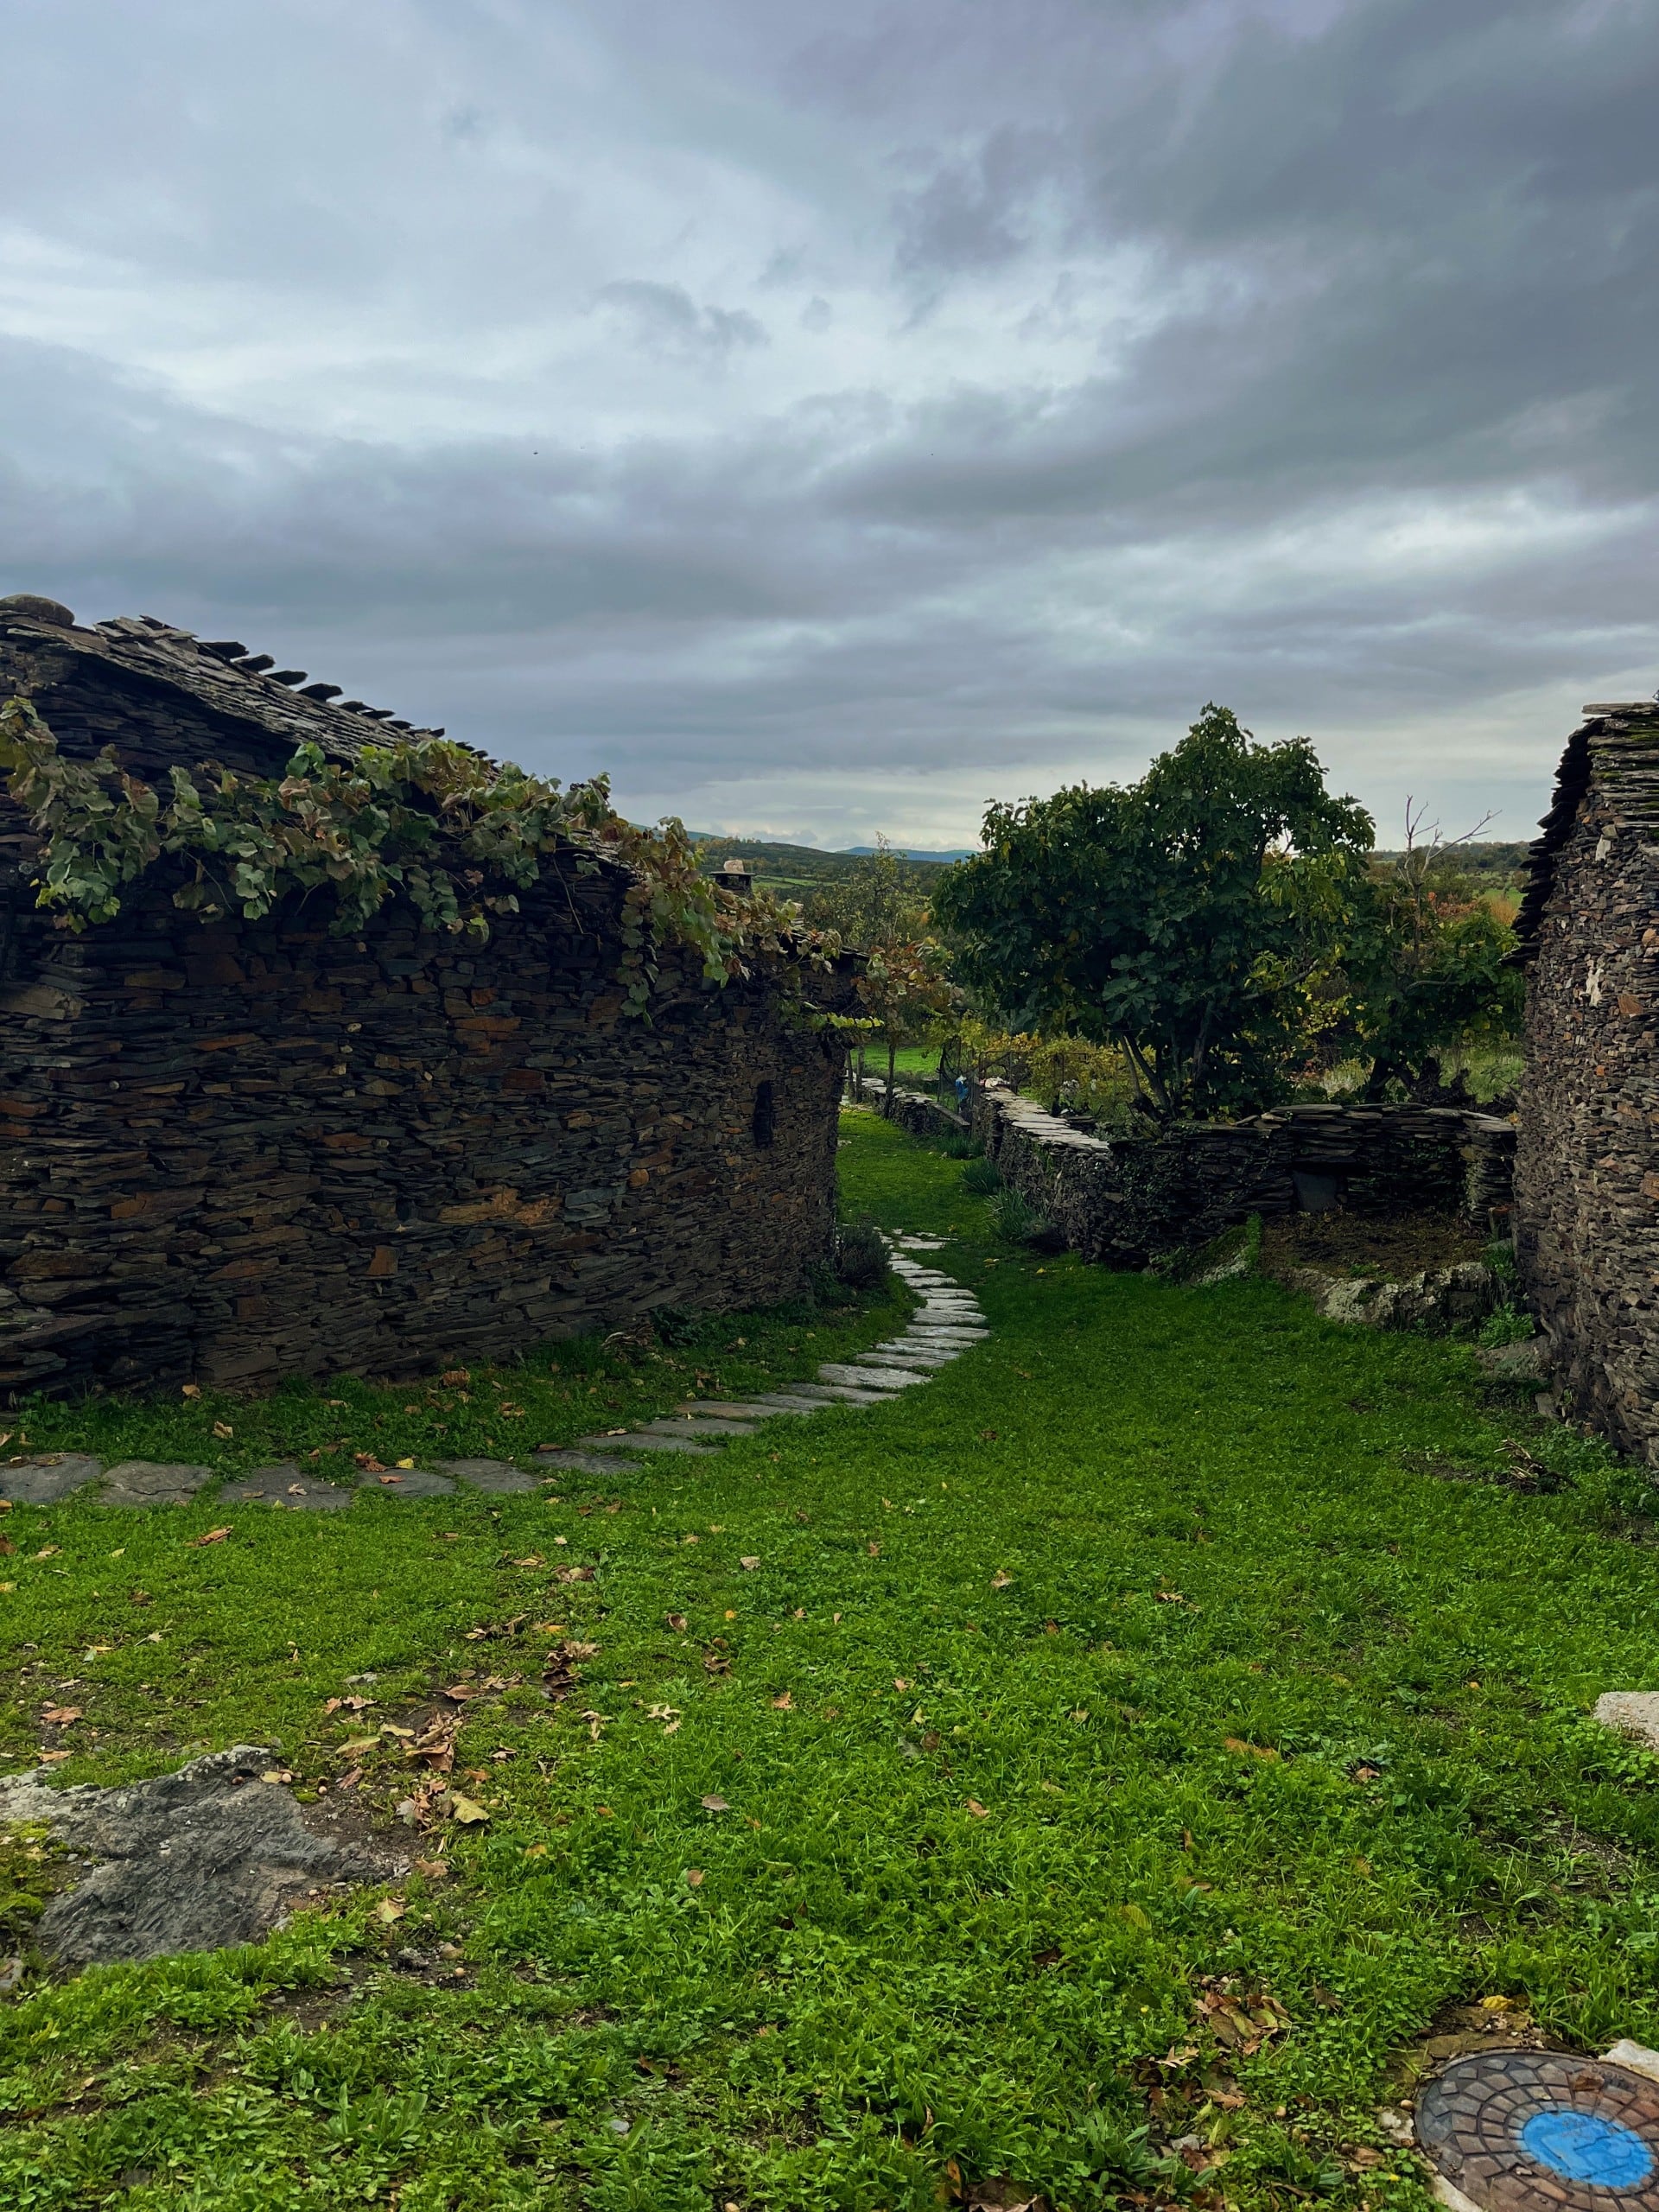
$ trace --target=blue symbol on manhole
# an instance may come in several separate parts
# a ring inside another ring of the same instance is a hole
[[[1638,2187],[1654,2171],[1654,2157],[1641,2137],[1630,2126],[1559,2104],[1535,2112],[1518,2130],[1518,2140],[1532,2159],[1567,2179],[1614,2191]]]

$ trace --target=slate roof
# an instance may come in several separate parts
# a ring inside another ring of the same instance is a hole
[[[334,703],[341,686],[308,683],[307,671],[281,668],[271,655],[249,653],[238,640],[200,640],[192,632],[149,616],[120,616],[86,627],[75,623],[68,610],[33,594],[0,598],[0,639],[64,650],[130,677],[137,677],[186,693],[217,715],[256,726],[289,750],[308,740],[335,758],[352,760],[378,729],[428,738],[443,734],[442,728],[420,728],[359,701]]]
[[[1526,966],[1536,954],[1539,930],[1554,883],[1555,855],[1568,842],[1582,799],[1593,781],[1624,821],[1659,840],[1659,700],[1585,706],[1585,722],[1570,738],[1560,764],[1552,805],[1540,824],[1542,834],[1529,848],[1528,880],[1516,921],[1516,963]]]

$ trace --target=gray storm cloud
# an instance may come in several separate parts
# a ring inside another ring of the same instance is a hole
[[[1497,835],[1526,836],[1580,701],[1651,690],[1659,676],[1658,181],[1649,148],[1659,77],[1659,0],[1013,0],[1007,5],[513,0],[179,0],[142,12],[90,0],[19,0],[8,16],[8,176],[0,238],[0,588],[47,589],[86,614],[156,612],[250,644],[555,773],[608,769],[633,811],[838,842],[963,842],[985,798],[1133,772],[1214,696],[1268,736],[1305,731],[1388,828],[1414,791],[1452,826],[1497,807]]]

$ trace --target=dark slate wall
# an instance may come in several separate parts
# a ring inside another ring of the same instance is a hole
[[[1137,1268],[1159,1251],[1200,1245],[1253,1214],[1281,1215],[1324,1201],[1376,1217],[1418,1209],[1461,1213],[1480,1225],[1507,1226],[1515,1132],[1511,1123],[1478,1112],[1408,1106],[1292,1105],[1233,1124],[1188,1124],[1155,1135],[1105,1137],[1080,1131],[994,1078],[975,1086],[971,1126],[1001,1173],[1088,1261]],[[883,1109],[916,1135],[936,1133],[950,1117],[925,1099],[901,1091]]]
[[[1643,735],[1632,727],[1592,736],[1590,775],[1564,831],[1554,842],[1529,946],[1527,1057],[1516,1165],[1517,1252],[1526,1285],[1549,1341],[1555,1380],[1571,1413],[1593,1421],[1636,1456],[1659,1465],[1659,1022],[1656,1016],[1655,961],[1659,958],[1659,852],[1650,825],[1659,790],[1659,722]]]
[[[326,894],[255,925],[202,926],[154,881],[118,922],[73,938],[34,911],[22,823],[0,803],[0,1389],[268,1382],[288,1374],[411,1372],[513,1352],[540,1338],[623,1325],[660,1305],[729,1309],[794,1295],[831,1244],[842,1051],[833,1038],[786,1022],[775,976],[711,988],[691,964],[667,957],[650,1024],[625,1015],[616,976],[618,873],[546,876],[484,945],[418,932],[407,909],[385,914],[357,938],[330,937]],[[29,690],[70,753],[114,741],[127,766],[148,777],[206,756],[269,771],[302,731],[269,730],[51,634],[0,639],[0,690]],[[837,1005],[851,989],[846,974],[808,978],[814,995]]]
[[[0,1003],[0,1386],[268,1382],[287,1373],[404,1372],[512,1352],[540,1338],[619,1325],[658,1305],[731,1308],[794,1295],[832,1237],[840,1050],[831,1040],[785,1027],[769,983],[711,988],[681,977],[659,994],[652,1025],[623,1016],[607,912],[615,889],[590,881],[572,887],[575,915],[552,889],[477,950],[391,918],[346,941],[299,925],[208,931],[161,901],[79,940],[48,935],[31,917],[15,928]],[[756,1142],[760,1084],[772,1084],[771,1143]]]

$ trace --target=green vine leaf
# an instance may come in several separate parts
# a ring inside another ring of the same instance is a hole
[[[568,861],[582,876],[610,861],[627,870],[618,976],[628,1014],[647,1017],[662,944],[673,941],[696,954],[710,982],[747,978],[757,957],[780,961],[786,1018],[809,1027],[834,1021],[806,1003],[800,983],[805,970],[828,968],[842,949],[836,932],[804,930],[798,906],[762,890],[739,896],[701,871],[691,839],[676,819],[642,830],[613,811],[605,777],[569,787],[494,763],[455,743],[429,738],[365,746],[354,762],[330,759],[311,741],[298,746],[280,778],[245,777],[210,760],[168,770],[168,796],[126,772],[111,747],[88,761],[67,760],[31,701],[20,696],[0,702],[0,774],[40,842],[35,901],[72,931],[118,918],[125,892],[162,861],[185,861],[190,871],[172,899],[206,924],[234,911],[257,921],[293,893],[334,891],[333,932],[353,935],[393,899],[404,898],[428,929],[480,941],[490,935],[490,915],[512,915],[550,861]]]

